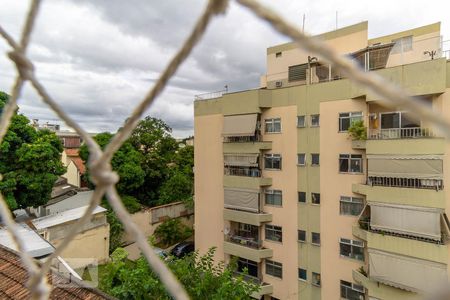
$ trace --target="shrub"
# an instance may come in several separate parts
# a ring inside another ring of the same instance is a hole
[[[125,196],[121,196],[122,201],[128,212],[131,214],[138,212],[140,209],[141,211],[141,206],[137,199],[135,197],[127,195],[123,195]]]
[[[365,126],[364,127],[364,122],[361,120],[360,120],[352,123],[350,127],[348,128],[348,132],[350,136],[353,140],[366,140],[367,138],[367,130]]]
[[[184,240],[189,237],[193,234],[193,230],[187,226],[182,223],[179,219],[170,219],[165,221],[159,226],[157,228],[154,233],[155,236],[162,245],[168,246]]]

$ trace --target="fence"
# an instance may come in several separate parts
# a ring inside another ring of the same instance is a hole
[[[370,139],[389,139],[422,138],[434,137],[436,136],[432,130],[428,128],[414,127],[409,128],[400,128],[378,129],[370,129],[368,137]]]
[[[17,106],[17,101],[27,80],[42,99],[67,125],[75,130],[85,141],[91,154],[89,164],[92,180],[97,184],[89,206],[84,215],[71,229],[64,240],[46,262],[38,265],[24,250],[24,242],[18,233],[18,226],[11,217],[5,199],[0,194],[0,214],[20,252],[22,261],[29,273],[29,289],[33,299],[49,299],[51,288],[46,281],[52,260],[59,256],[76,235],[79,227],[87,222],[96,206],[100,203],[101,198],[105,195],[124,227],[127,233],[134,236],[140,249],[154,272],[158,275],[170,294],[176,299],[188,299],[186,292],[174,276],[154,252],[140,229],[134,223],[124,207],[116,190],[115,186],[119,178],[113,171],[110,163],[113,155],[129,137],[132,131],[137,125],[143,114],[161,93],[169,80],[190,54],[195,46],[200,40],[213,17],[225,13],[228,5],[228,0],[210,0],[184,43],[162,73],[156,83],[148,92],[106,148],[102,151],[89,134],[62,109],[36,76],[33,63],[26,55],[41,0],[33,0],[31,4],[19,42],[0,26],[0,34],[6,41],[12,50],[7,54],[16,66],[17,74],[10,98],[3,110],[0,121],[0,142],[3,140]],[[450,137],[450,125],[442,115],[438,115],[429,108],[410,97],[402,90],[378,76],[363,71],[347,58],[340,55],[322,42],[308,36],[267,8],[253,0],[235,0],[241,5],[247,8],[259,18],[269,23],[278,32],[293,39],[302,49],[320,56],[333,65],[347,78],[386,99],[396,106],[405,106],[423,120],[429,122],[442,130],[446,137]]]

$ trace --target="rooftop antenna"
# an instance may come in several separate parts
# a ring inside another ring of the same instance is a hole
[[[305,27],[305,22],[306,16],[304,13],[303,15],[302,30],[303,34],[304,33]]]

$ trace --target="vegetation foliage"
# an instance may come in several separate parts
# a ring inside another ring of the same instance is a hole
[[[64,174],[66,170],[61,160],[61,154],[63,150],[63,146],[58,137],[54,133],[47,130],[36,130],[31,126],[28,118],[16,112],[11,121],[10,126],[3,140],[0,144],[0,173],[4,177],[0,182],[0,191],[4,196],[11,211],[18,208],[35,207],[46,204],[50,197],[53,186],[60,175]],[[0,113],[8,99],[8,95],[0,91]]]
[[[357,120],[359,121],[354,121],[348,129],[348,132],[350,136],[353,140],[366,140],[367,138],[367,129],[364,125],[364,122],[361,120]]]
[[[159,241],[159,244],[164,247],[165,246],[169,246],[184,240],[189,237],[193,235],[193,230],[181,222],[180,219],[174,218],[176,219],[170,219],[165,221],[160,225],[156,229],[154,233],[155,238]]]
[[[228,265],[224,265],[224,263],[215,264],[213,259],[215,250],[213,247],[205,255],[201,256],[197,253],[192,254],[180,259],[174,259],[166,261],[168,266],[184,286],[191,299],[197,299],[201,300],[208,299],[214,300],[225,299],[249,299],[252,292],[258,291],[259,287],[253,283],[244,281],[242,276],[235,276],[236,263],[232,263]],[[123,248],[117,248],[111,256],[111,262],[104,269],[103,276],[100,280],[100,289],[111,295],[120,299],[159,299],[166,300],[172,299],[169,295],[157,276],[150,268],[143,256],[134,263],[129,262],[126,258],[128,254]]]

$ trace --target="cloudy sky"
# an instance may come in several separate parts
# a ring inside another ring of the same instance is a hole
[[[72,117],[91,132],[116,131],[133,108],[150,88],[182,42],[207,1],[199,0],[45,0],[41,8],[32,40],[30,55],[36,66],[38,76],[54,97]],[[193,134],[193,95],[223,89],[225,84],[232,91],[254,88],[259,85],[259,77],[265,71],[265,51],[268,46],[289,41],[258,20],[244,8],[231,1],[226,15],[215,19],[203,39],[147,114],[164,119],[173,129],[176,137],[184,137]],[[313,0],[262,0],[294,24],[301,26],[302,16],[306,16],[305,31],[315,34],[335,29],[338,10],[338,26],[343,27],[365,20],[369,20],[369,38],[441,21],[443,39],[450,39],[450,3],[446,0],[424,1],[388,0],[343,0],[335,1]],[[29,2],[24,0],[0,0],[0,24],[15,37],[19,35]],[[21,112],[31,118],[36,118],[42,121],[52,121],[58,118],[40,100],[33,90],[27,86],[19,102]],[[9,93],[15,74],[14,68],[5,55],[9,49],[4,41],[0,39],[0,89]]]

